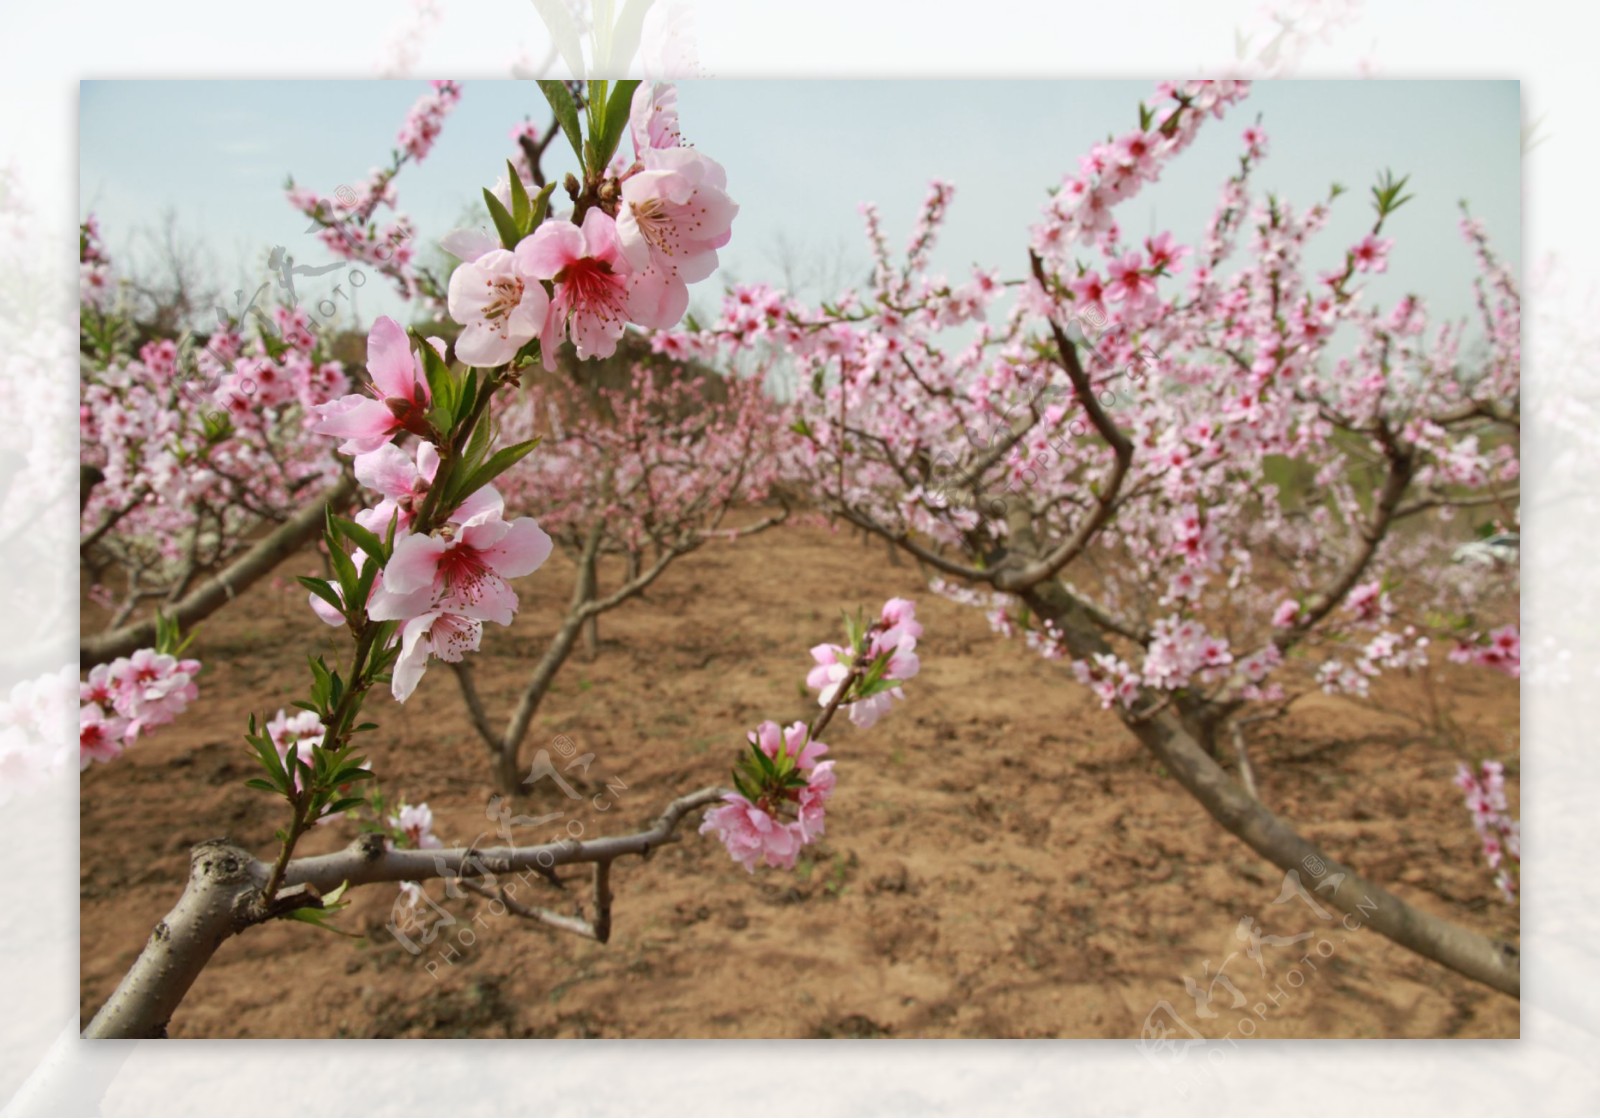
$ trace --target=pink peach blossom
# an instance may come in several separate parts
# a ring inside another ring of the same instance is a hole
[[[689,147],[646,152],[645,169],[623,180],[616,229],[622,252],[635,270],[642,271],[653,262],[669,277],[691,283],[707,278],[718,266],[717,250],[731,239],[731,223],[740,208],[726,194],[726,173],[719,164]]]
[[[681,144],[676,90],[674,84],[659,82],[645,82],[636,87],[630,106],[629,127],[637,158],[643,159],[646,152],[675,148]]]
[[[597,208],[587,211],[581,228],[564,221],[548,221],[516,247],[517,266],[524,274],[553,283],[555,292],[540,336],[545,370],[553,372],[559,343],[570,336],[580,359],[611,356],[629,320],[658,323],[678,301],[677,318],[687,306],[687,289],[681,282],[671,283],[657,269],[635,272],[623,254],[613,219]]]
[[[368,371],[371,377],[371,395],[351,394],[312,409],[317,418],[310,429],[316,433],[345,439],[338,450],[347,454],[363,454],[378,449],[402,429],[426,434],[425,418],[432,399],[420,357],[412,353],[406,332],[397,321],[384,315],[376,320],[368,334]]]
[[[522,346],[539,334],[547,316],[550,301],[541,282],[519,270],[516,256],[506,249],[495,249],[459,265],[451,275],[448,290],[448,306],[451,317],[465,328],[456,342],[456,356],[469,365],[485,368],[508,364]]]
[[[393,667],[391,675],[391,690],[396,701],[403,703],[408,699],[424,674],[430,655],[449,663],[459,663],[467,652],[476,651],[481,641],[483,622],[478,619],[439,610],[432,610],[412,618],[405,623],[400,636],[402,650]]]
[[[98,703],[89,703],[80,708],[80,769],[87,769],[92,761],[107,763],[120,756],[124,748],[123,740],[126,730],[126,721],[115,715],[107,716]]]
[[[1368,234],[1352,248],[1351,253],[1356,271],[1385,272],[1387,267],[1387,254],[1393,243],[1391,239],[1379,238],[1373,234]]]
[[[480,519],[463,525],[445,525],[436,535],[407,534],[397,540],[385,570],[382,588],[374,592],[367,614],[375,620],[411,620],[431,611],[442,611],[509,626],[518,606],[517,597],[506,580],[528,574],[540,567],[551,551],[552,542],[531,517],[508,522],[497,518]]]

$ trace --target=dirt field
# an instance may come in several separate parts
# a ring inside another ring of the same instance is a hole
[[[384,931],[395,889],[363,887],[340,923],[367,936],[351,940],[296,923],[254,929],[223,946],[171,1023],[172,1037],[1132,1037],[1162,1001],[1205,1037],[1517,1037],[1518,1003],[1414,956],[1369,931],[1349,932],[1294,899],[1276,905],[1285,877],[1218,827],[1061,668],[990,636],[982,615],[928,593],[913,566],[885,566],[882,548],[806,526],[704,550],[673,567],[646,597],[603,619],[598,657],[573,656],[536,721],[524,755],[562,735],[595,756],[574,825],[590,836],[638,828],[680,792],[722,782],[747,729],[812,714],[802,686],[811,644],[839,638],[839,610],[913,596],[926,631],[909,701],[869,732],[839,722],[826,734],[840,775],[824,839],[794,873],[743,870],[691,826],[649,862],[616,864],[613,939],[604,946],[490,910],[482,898],[451,901],[457,959],[439,962],[445,936],[413,958]],[[309,555],[204,624],[197,646],[206,663],[198,706],[115,763],[87,771],[82,786],[81,1010],[88,1020],[180,893],[191,844],[223,833],[267,857],[282,805],[242,784],[255,770],[240,733],[250,708],[269,715],[302,690],[307,635],[343,655],[288,576],[314,568]],[[1451,777],[1459,756],[1514,755],[1520,719],[1516,681],[1443,664],[1434,672],[1464,738],[1453,744],[1390,715],[1318,693],[1251,739],[1263,799],[1322,845],[1414,904],[1495,937],[1517,937],[1517,910],[1499,901]],[[484,810],[493,791],[487,752],[468,722],[451,673],[435,665],[405,708],[375,697],[372,760],[386,793],[429,803],[446,844],[463,843],[493,827]],[[502,722],[569,592],[571,568],[560,556],[520,585],[522,611],[510,632],[490,627],[476,676],[493,718]],[[574,805],[547,781],[519,811],[547,814]],[[342,821],[309,837],[307,854],[348,844],[355,829]],[[1379,698],[1400,711],[1421,709],[1421,688],[1397,680]],[[1257,963],[1235,934],[1244,918],[1269,937]],[[1211,990],[1213,1019],[1198,1014],[1183,977]],[[570,905],[546,887],[539,904]]]

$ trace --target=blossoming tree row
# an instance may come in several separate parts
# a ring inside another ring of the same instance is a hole
[[[932,273],[928,260],[954,194],[950,184],[933,183],[902,258],[893,257],[874,207],[866,207],[871,283],[812,306],[762,285],[732,291],[717,322],[657,336],[659,349],[708,361],[786,360],[794,371],[805,451],[798,484],[831,514],[889,540],[939,575],[938,588],[985,611],[997,632],[1024,640],[1096,695],[1224,827],[1349,910],[1367,896],[1381,901],[1373,927],[1408,947],[1509,993],[1518,990],[1516,950],[1422,912],[1314,848],[1255,796],[1242,727],[1282,711],[1307,686],[1362,696],[1383,674],[1424,670],[1441,641],[1461,660],[1516,674],[1515,627],[1487,635],[1483,617],[1513,595],[1504,568],[1455,563],[1442,519],[1461,511],[1515,525],[1519,460],[1520,292],[1470,215],[1461,226],[1477,260],[1477,339],[1460,323],[1432,321],[1420,296],[1379,304],[1363,282],[1398,254],[1387,228],[1407,198],[1404,180],[1385,174],[1370,191],[1371,224],[1331,269],[1313,276],[1302,262],[1343,192],[1300,206],[1252,187],[1269,140],[1259,121],[1244,130],[1237,163],[1203,232],[1190,244],[1166,230],[1141,239],[1127,234],[1117,216],[1189,146],[1207,121],[1225,117],[1248,93],[1247,82],[1162,83],[1129,130],[1093,147],[1054,189],[1011,268],[979,266],[965,283]],[[1238,781],[1218,763],[1233,740]]]
[[[866,211],[874,266],[868,288],[810,306],[765,286],[737,288],[709,327],[681,329],[690,284],[711,275],[737,212],[720,164],[682,143],[670,86],[543,83],[556,135],[568,140],[582,174],[547,181],[531,134],[485,201],[492,229],[456,231],[442,242],[458,262],[446,280],[416,281],[406,293],[442,299],[461,332],[453,347],[381,318],[370,332],[362,387],[305,403],[305,431],[348,458],[361,508],[320,515],[327,577],[302,576],[316,614],[348,635],[348,657],[335,666],[313,657],[305,695],[248,725],[255,789],[282,802],[285,821],[270,859],[221,842],[195,848],[188,887],[87,1033],[121,1037],[159,1034],[221,940],[273,919],[333,922],[349,888],[403,882],[402,910],[432,878],[492,897],[520,915],[603,941],[611,929],[611,864],[669,842],[692,811],[744,867],[788,867],[820,833],[837,776],[823,734],[839,711],[863,728],[890,714],[920,667],[915,607],[899,598],[812,653],[817,718],[753,730],[727,790],[714,785],[675,799],[648,829],[603,839],[446,850],[431,833],[426,805],[379,806],[361,743],[379,728],[364,713],[375,689],[405,703],[432,661],[454,665],[468,709],[507,787],[517,781],[528,722],[581,629],[715,534],[763,528],[782,514],[723,527],[737,506],[785,493],[889,541],[938,574],[934,589],[972,605],[1097,695],[1222,825],[1332,902],[1405,946],[1506,992],[1517,991],[1516,950],[1422,912],[1315,848],[1263,803],[1250,779],[1241,727],[1285,707],[1304,686],[1361,694],[1386,673],[1419,670],[1443,640],[1457,659],[1514,672],[1515,634],[1481,620],[1501,570],[1452,563],[1441,533],[1402,530],[1464,508],[1515,522],[1520,374],[1518,289],[1474,222],[1463,225],[1479,259],[1480,353],[1457,324],[1432,325],[1420,298],[1376,307],[1362,284],[1395,251],[1386,230],[1405,183],[1386,176],[1372,189],[1373,223],[1331,272],[1311,278],[1300,262],[1339,194],[1301,209],[1251,189],[1268,137],[1253,125],[1206,232],[1192,245],[1167,232],[1129,242],[1115,212],[1249,92],[1244,82],[1164,83],[1129,132],[1094,148],[1054,192],[1015,268],[981,268],[960,285],[930,273],[930,258],[954,190],[935,183],[902,260],[893,259],[874,210]],[[501,732],[466,669],[489,624],[509,625],[520,605],[513,583],[537,573],[558,544],[576,560],[572,603]],[[611,357],[629,326],[654,332],[652,346],[671,361],[786,363],[802,391],[784,416],[750,384],[731,382],[725,401],[651,366],[634,368],[626,389],[595,391],[558,376],[557,349],[569,344],[581,359]],[[459,90],[444,82],[417,108],[389,173],[341,217],[310,196],[299,200],[352,259],[386,239],[370,220],[401,162],[423,157]],[[533,872],[559,882],[577,864],[590,867],[592,906],[577,919],[516,900],[505,877]],[[1495,770],[1468,790],[1479,832],[1505,852],[1516,840]],[[296,853],[303,835],[348,813],[382,818],[384,827],[327,856]],[[109,683],[99,721],[127,734]],[[621,582],[599,586],[601,556],[624,560]],[[1221,764],[1232,737],[1238,781]]]

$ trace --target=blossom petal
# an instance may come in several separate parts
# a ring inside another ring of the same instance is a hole
[[[440,558],[448,546],[444,540],[428,535],[407,534],[396,542],[390,559],[384,570],[385,589],[396,595],[405,595],[432,586],[436,576]]]
[[[508,531],[495,544],[483,550],[484,560],[503,578],[517,578],[531,573],[543,564],[552,550],[552,539],[541,529],[533,518],[523,517],[509,523]]]
[[[497,236],[482,228],[474,229],[463,228],[452,231],[440,239],[440,246],[464,263],[470,263],[487,253],[500,247],[500,242]]]
[[[383,396],[412,399],[416,388],[416,365],[406,332],[397,321],[382,315],[374,323],[368,335],[367,368],[373,382]]]
[[[569,222],[548,221],[519,243],[515,251],[518,268],[525,273],[541,280],[551,280],[571,262],[585,255],[585,233]]]

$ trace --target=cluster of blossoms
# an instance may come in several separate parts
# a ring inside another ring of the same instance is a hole
[[[95,666],[80,685],[80,769],[86,769],[92,761],[108,762],[119,756],[142,735],[171,722],[199,696],[194,678],[202,668],[198,660],[159,653],[154,649],[142,649],[127,657],[120,657],[108,664]]]
[[[114,292],[114,284],[111,263],[104,250],[97,217],[91,213],[80,226],[80,300],[83,304],[102,311],[107,310]]]
[[[1331,658],[1317,667],[1316,682],[1326,693],[1353,695],[1364,697],[1369,694],[1370,682],[1380,677],[1385,669],[1420,669],[1429,665],[1428,650],[1432,640],[1408,624],[1399,634],[1388,630],[1381,631],[1356,652],[1350,664],[1339,658]]]
[[[444,120],[460,101],[461,87],[455,81],[439,80],[410,108],[397,136],[398,149],[387,166],[373,169],[360,187],[341,185],[330,198],[290,181],[285,188],[289,204],[312,220],[322,243],[343,260],[369,265],[391,279],[405,300],[420,297],[436,302],[443,300],[439,283],[415,262],[415,226],[410,218],[397,210],[398,198],[392,182],[407,162],[421,163],[430,152],[443,127]],[[375,220],[380,206],[394,212],[387,225]]]
[[[599,183],[585,213],[550,217],[530,207],[520,181],[507,189],[515,211],[496,214],[497,240],[463,229],[444,238],[444,246],[462,261],[449,279],[449,312],[464,328],[455,345],[456,356],[474,371],[459,381],[445,364],[446,346],[431,338],[415,353],[404,329],[392,319],[379,318],[368,337],[369,392],[350,394],[316,408],[313,431],[340,439],[339,451],[355,456],[355,476],[381,499],[353,519],[373,548],[392,533],[363,602],[347,602],[345,586],[314,585],[311,606],[330,624],[400,623],[390,690],[402,703],[415,689],[431,656],[454,663],[479,646],[485,621],[509,626],[519,604],[508,580],[533,572],[549,557],[552,539],[531,517],[505,518],[505,498],[485,480],[499,475],[535,445],[528,439],[489,461],[486,440],[466,468],[484,476],[443,478],[447,457],[475,452],[461,444],[496,387],[516,375],[477,377],[476,371],[511,366],[524,346],[538,338],[546,370],[553,370],[560,341],[570,336],[581,358],[612,355],[627,321],[658,327],[673,327],[687,306],[687,282],[710,275],[737,208],[724,193],[725,175],[716,163],[679,145],[673,89],[641,84],[628,107],[636,160]],[[458,92],[444,85],[414,112],[408,156],[421,159]],[[365,546],[350,555],[349,587],[357,586],[370,558]],[[514,225],[521,236],[507,237],[501,219]],[[570,103],[570,92],[558,86],[552,95]],[[409,448],[394,442],[415,436]],[[457,434],[440,426],[464,425]]]
[[[601,553],[634,557],[637,564],[651,547],[689,542],[715,533],[730,508],[765,501],[778,475],[789,434],[778,420],[777,409],[758,381],[698,377],[681,370],[658,371],[643,362],[633,365],[623,386],[586,390],[562,381],[532,384],[499,415],[503,436],[516,440],[540,437],[539,451],[500,484],[508,503],[515,509],[539,509],[540,524],[565,551],[577,557],[597,524],[602,532]]]
[[[438,527],[432,532],[415,533],[413,521],[431,491],[441,461],[435,432],[427,418],[433,401],[423,356],[412,351],[406,331],[394,319],[379,317],[368,334],[369,393],[348,395],[317,408],[313,431],[342,439],[340,452],[355,455],[355,476],[382,498],[378,504],[357,514],[354,522],[377,536],[394,527],[392,551],[365,604],[335,603],[312,592],[311,607],[330,625],[347,624],[347,610],[361,606],[372,621],[399,621],[401,651],[392,673],[392,693],[404,703],[421,679],[430,655],[451,663],[479,647],[484,621],[510,625],[519,603],[507,580],[534,572],[550,554],[551,540],[532,518],[504,519],[504,500],[491,484],[482,486],[451,509],[438,509]],[[408,433],[419,437],[410,451],[394,444],[395,436]],[[359,571],[368,557],[358,549],[351,560]],[[431,338],[426,344],[442,354],[443,342]]]
[[[872,272],[866,286],[810,305],[769,287],[735,288],[708,327],[656,336],[661,352],[731,362],[753,355],[792,369],[803,440],[794,470],[825,507],[965,571],[997,632],[1023,635],[1039,655],[1067,660],[1104,701],[1131,705],[1138,691],[1206,687],[1206,700],[1276,702],[1289,652],[1305,642],[1327,663],[1322,683],[1361,692],[1378,672],[1424,663],[1429,636],[1420,618],[1463,616],[1496,591],[1489,573],[1450,563],[1449,517],[1463,492],[1516,483],[1520,300],[1513,277],[1488,250],[1481,226],[1462,226],[1480,259],[1482,328],[1492,342],[1481,368],[1467,368],[1465,324],[1432,322],[1414,294],[1380,304],[1366,286],[1392,256],[1384,224],[1404,201],[1404,180],[1384,175],[1372,192],[1377,220],[1342,247],[1343,267],[1320,278],[1303,265],[1340,192],[1303,207],[1253,189],[1252,177],[1268,149],[1265,130],[1252,125],[1208,225],[1187,245],[1165,230],[1131,241],[1112,213],[1153,182],[1209,118],[1220,117],[1247,94],[1247,82],[1162,83],[1133,130],[1094,147],[1054,194],[1033,234],[1033,275],[1012,280],[978,269],[968,298],[927,268],[927,250],[952,202],[949,184],[932,184],[903,263],[892,262],[876,208],[864,207]],[[992,558],[1012,552],[1019,513],[1049,564],[1116,652],[1104,662],[1067,650],[1066,636],[1000,593]],[[1411,629],[1386,590],[1391,572],[1430,572],[1406,597]],[[990,322],[986,310],[1007,286],[1019,289],[1003,322]],[[1094,569],[1090,592],[1067,583],[1072,563]],[[1402,516],[1426,523],[1432,531],[1394,532]],[[1370,464],[1389,465],[1392,478],[1373,480]],[[1374,501],[1384,484],[1396,492],[1389,504]],[[1285,462],[1294,466],[1293,482],[1277,482]]]
[[[1090,688],[1099,699],[1103,708],[1109,708],[1116,703],[1131,708],[1139,693],[1142,678],[1126,662],[1114,654],[1095,654],[1090,658],[1071,661],[1071,669],[1078,682]]]
[[[1413,625],[1405,625],[1397,631],[1388,627],[1395,619],[1397,608],[1383,581],[1372,580],[1354,586],[1344,598],[1340,612],[1350,628],[1346,657],[1331,657],[1320,664],[1316,671],[1316,684],[1326,693],[1367,697],[1372,683],[1386,670],[1424,669],[1429,663],[1430,637]],[[1302,608],[1291,600],[1280,605],[1273,622],[1279,628],[1293,627]],[[1356,646],[1354,636],[1362,631],[1374,633],[1364,644]]]
[[[136,574],[128,599],[188,572],[224,562],[245,546],[251,533],[263,523],[281,519],[336,479],[340,466],[323,440],[307,438],[311,411],[348,387],[342,365],[325,357],[304,313],[279,307],[248,342],[237,325],[216,331],[202,347],[186,348],[167,338],[144,343],[136,357],[115,357],[103,369],[86,362],[79,409],[82,462],[99,473],[81,508],[81,540],[118,560],[124,570]],[[97,600],[109,601],[110,590],[96,586],[91,592]]]
[[[401,804],[394,815],[389,816],[387,822],[392,829],[403,834],[411,847],[417,849],[435,849],[443,847],[443,842],[433,833],[433,814],[427,803],[423,801],[420,805]]]
[[[930,590],[958,604],[984,610],[986,619],[994,633],[1009,639],[1017,634],[1018,628],[1011,615],[1017,604],[1015,597],[1001,592],[986,592],[952,583],[940,577],[936,577],[929,582]]]
[[[1460,765],[1454,782],[1465,794],[1465,804],[1471,814],[1474,828],[1480,839],[1487,864],[1496,873],[1495,880],[1508,902],[1514,901],[1518,887],[1520,860],[1520,829],[1518,821],[1510,816],[1505,793],[1503,763],[1486,759],[1476,774],[1464,763]]]
[[[444,119],[460,101],[461,91],[459,84],[450,80],[436,80],[431,82],[431,91],[416,102],[409,111],[397,136],[397,144],[414,159],[419,162],[425,159],[441,131]]]
[[[633,163],[615,169],[577,224],[569,220],[545,221],[510,249],[482,231],[459,230],[443,243],[462,263],[450,277],[448,304],[451,317],[464,326],[456,351],[463,361],[482,366],[504,364],[537,337],[546,370],[553,370],[561,341],[570,339],[580,359],[611,356],[628,322],[668,330],[680,321],[688,305],[687,284],[706,278],[717,268],[717,250],[728,242],[738,206],[727,196],[725,171],[715,161],[680,143],[674,89],[669,85],[640,84],[633,95],[629,129],[636,154]]]
[[[914,650],[923,628],[916,620],[914,604],[908,600],[896,598],[885,603],[878,622],[867,630],[864,654],[858,640],[850,649],[823,642],[809,651],[816,663],[807,676],[807,687],[819,689],[818,704],[827,708],[844,688],[850,687],[854,666],[864,656],[867,662],[877,667],[868,670],[869,679],[847,693],[860,697],[842,707],[852,724],[865,729],[871,727],[891,709],[893,699],[905,700],[899,683],[917,676],[921,664]]]
[[[1384,591],[1380,581],[1370,581],[1353,587],[1343,602],[1344,611],[1358,622],[1370,622],[1390,618],[1394,612],[1393,602],[1389,594]]]
[[[1092,148],[1080,161],[1078,174],[1065,176],[1044,212],[1044,220],[1033,230],[1033,248],[1050,263],[1062,260],[1072,245],[1081,242],[1113,247],[1119,235],[1112,209],[1160,177],[1162,168],[1191,144],[1206,113],[1221,117],[1227,108],[1247,95],[1249,82],[1227,80],[1210,82],[1159,83],[1153,109],[1142,111],[1140,127]],[[1112,281],[1132,294],[1144,289],[1144,269],[1126,257]],[[1247,144],[1256,151],[1264,147],[1264,136],[1246,134]]]
[[[826,709],[812,728],[799,721],[783,729],[773,721],[764,722],[749,737],[749,754],[733,771],[737,791],[726,794],[723,803],[706,812],[699,832],[716,834],[734,859],[752,873],[759,863],[782,869],[793,868],[801,848],[823,835],[825,808],[836,783],[832,760],[821,760],[830,748],[816,738],[835,710],[845,710],[856,725],[870,728],[888,711],[890,695],[904,699],[897,681],[915,677],[919,666],[914,646],[922,632],[912,601],[896,598],[885,603],[876,622],[864,628],[851,619],[849,648],[821,644],[811,651],[817,664],[808,677],[808,686],[821,689],[819,701]]]
[[[1471,641],[1458,643],[1448,656],[1452,663],[1470,664],[1493,669],[1514,678],[1519,678],[1521,673],[1521,648],[1519,630],[1517,624],[1509,624],[1492,631],[1487,637],[1477,636]]]
[[[415,228],[410,217],[398,212],[387,225],[371,220],[379,204],[393,208],[397,199],[391,181],[397,169],[374,169],[360,189],[345,186],[330,199],[291,184],[286,193],[290,204],[318,224],[317,236],[321,243],[341,259],[374,267],[393,280],[403,296],[408,299],[428,292],[413,268]]]
[[[80,682],[75,668],[67,666],[59,671],[16,682],[0,702],[0,805],[31,791],[52,776],[66,771],[71,759],[69,734],[71,706],[76,701]]]
[[[326,729],[319,715],[314,711],[298,710],[292,715],[282,708],[267,723],[265,729],[290,780],[290,789],[299,788],[302,772],[301,765],[309,767],[313,764],[314,752],[323,743]],[[337,816],[327,805],[323,805],[317,815],[308,822],[317,826],[333,823]]]
[[[715,832],[735,860],[753,873],[758,862],[781,869],[793,869],[800,849],[824,833],[824,807],[836,784],[832,760],[819,760],[829,749],[826,744],[810,739],[807,726],[799,721],[781,730],[777,722],[763,722],[750,737],[751,748],[768,763],[757,769],[775,775],[763,783],[776,787],[728,794],[723,803],[705,812],[700,833]],[[743,776],[735,778],[745,788]]]

